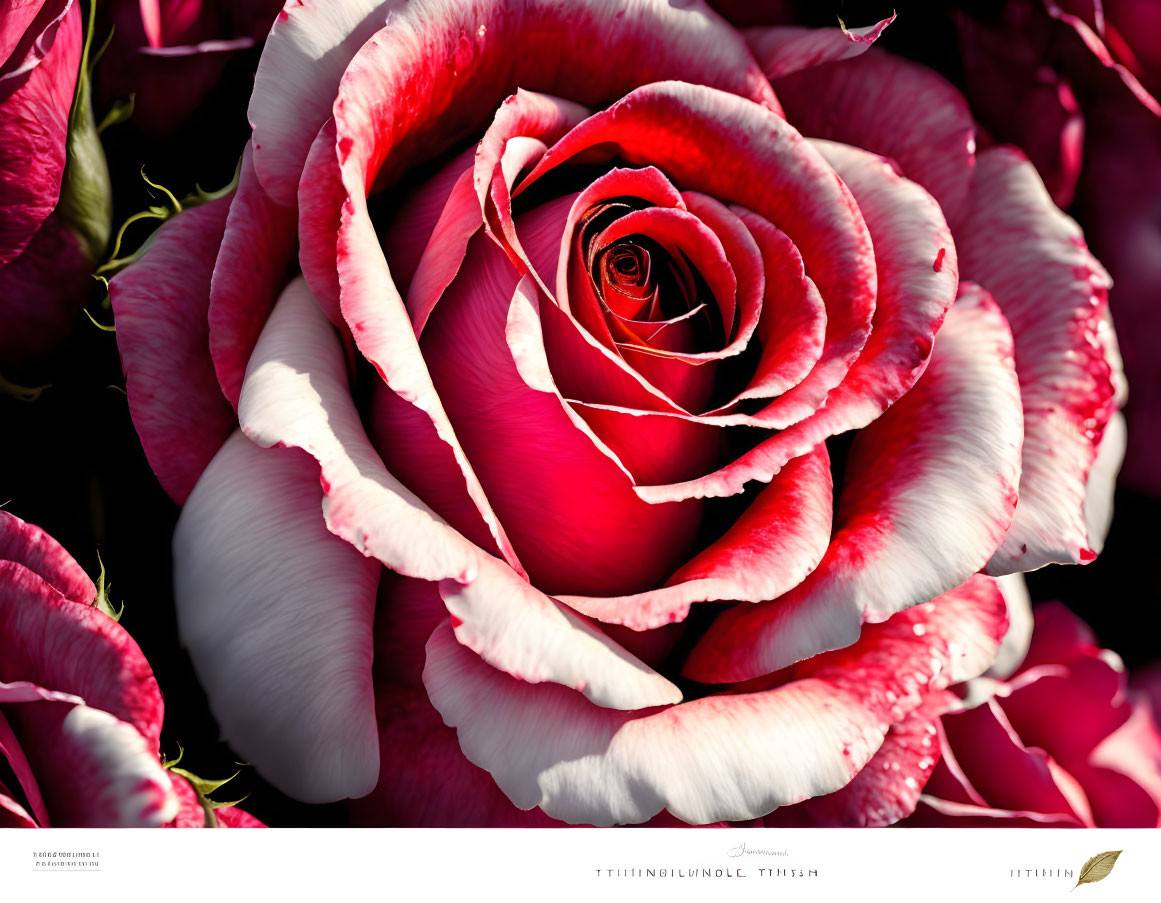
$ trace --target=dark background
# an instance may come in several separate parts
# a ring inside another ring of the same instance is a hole
[[[121,624],[135,637],[152,665],[166,699],[166,718],[161,752],[171,758],[184,746],[183,766],[207,778],[223,778],[238,770],[233,753],[222,743],[176,631],[171,588],[170,538],[180,510],[161,490],[144,457],[129,416],[115,335],[98,330],[81,314],[65,347],[4,375],[23,385],[51,384],[36,402],[27,403],[0,396],[0,420],[5,432],[0,447],[0,503],[15,515],[43,527],[65,546],[95,580],[99,570],[98,551],[106,567],[114,605],[126,603]],[[1089,566],[1050,567],[1026,576],[1033,601],[1060,599],[1091,624],[1103,645],[1118,651],[1130,669],[1159,658],[1157,610],[1161,609],[1161,557],[1156,553],[1161,502],[1121,488],[1116,498],[1116,515],[1103,554]],[[239,54],[229,65],[220,84],[179,134],[151,136],[130,121],[103,134],[115,190],[115,225],[162,197],[141,181],[140,169],[182,198],[198,184],[210,191],[228,183],[248,135],[245,109],[257,50]],[[851,27],[872,23],[897,7],[900,15],[882,39],[883,46],[932,65],[954,81],[958,75],[953,33],[944,7],[937,3],[819,3],[807,5],[806,16],[819,26],[833,24],[836,10]],[[227,800],[250,794],[243,807],[272,826],[344,824],[344,814],[339,806],[304,806],[281,796],[246,766],[239,777],[215,795]],[[112,322],[100,284],[94,282],[88,309],[102,322]],[[152,225],[140,224],[128,233],[126,247],[135,248],[148,234]]]

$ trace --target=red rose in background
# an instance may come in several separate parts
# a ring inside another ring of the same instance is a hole
[[[1156,451],[1161,445],[1161,359],[1155,352],[1161,340],[1161,304],[1157,303],[1161,274],[1161,144],[1161,6],[1150,0],[1008,0],[995,18],[958,17],[965,92],[975,113],[996,140],[1018,144],[1028,153],[1061,205],[1071,204],[1096,254],[1108,267],[1115,282],[1110,301],[1123,341],[1125,366],[1133,391],[1127,410],[1129,443],[1121,480],[1133,488],[1161,497],[1161,472]]]
[[[80,7],[72,0],[0,0],[0,364],[15,363],[60,343],[87,297],[91,283],[89,276],[103,252],[109,235],[111,210],[107,169],[92,120],[86,79],[77,80],[82,61],[82,28]]]
[[[1119,364],[1105,308],[1107,277],[1019,151],[975,148],[975,125],[960,94],[931,71],[867,47],[888,23],[857,31],[766,29],[743,36],[701,3],[382,3],[351,0],[288,6],[267,39],[249,109],[254,131],[235,194],[179,215],[111,286],[131,411],[151,467],[183,511],[174,542],[180,628],[225,737],[281,791],[312,802],[367,796],[353,808],[361,822],[417,824],[641,823],[665,811],[687,823],[748,819],[846,787],[877,754],[909,760],[904,787],[860,784],[841,820],[878,825],[905,814],[932,763],[930,727],[947,686],[983,672],[995,657],[1008,617],[995,575],[1095,557],[1108,522],[1112,480],[1122,449]]]
[[[282,4],[282,0],[104,0],[100,9],[101,34],[111,27],[113,37],[97,75],[100,94],[106,101],[123,100],[135,94],[133,121],[149,132],[169,133],[183,124],[217,82],[231,54],[262,42]]]
[[[1035,608],[1035,626],[1029,651],[1017,672],[1002,682],[981,678],[973,683],[966,711],[943,716],[939,738],[942,757],[924,791],[912,823],[921,826],[1014,826],[1161,827],[1161,731],[1146,693],[1128,688],[1128,676],[1116,653],[1100,648],[1088,627],[1060,603],[1045,603]]]
[[[116,827],[203,826],[207,815],[188,781],[163,769],[158,754],[163,714],[162,697],[149,665],[128,633],[96,606],[97,589],[68,553],[42,530],[0,510],[0,827]],[[255,818],[231,806],[214,810],[219,825],[235,827],[262,826]]]

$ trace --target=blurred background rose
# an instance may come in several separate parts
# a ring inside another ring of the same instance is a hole
[[[168,133],[180,128],[217,85],[232,55],[261,44],[282,5],[282,0],[102,0],[99,9],[98,33],[103,37],[113,29],[105,61],[97,76],[98,96],[107,103],[135,95],[133,121],[143,130],[154,133]]]

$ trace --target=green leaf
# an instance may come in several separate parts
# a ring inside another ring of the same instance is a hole
[[[1073,888],[1078,887],[1082,884],[1094,883],[1102,880],[1110,874],[1117,860],[1123,851],[1107,851],[1096,855],[1088,859],[1081,868],[1077,883]]]

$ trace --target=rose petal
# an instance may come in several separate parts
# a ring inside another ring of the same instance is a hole
[[[874,756],[852,781],[836,792],[802,802],[794,806],[781,808],[765,818],[766,827],[884,827],[914,813],[922,790],[939,758],[936,719],[925,710],[930,706],[926,705],[890,728],[882,745]]]
[[[675,573],[664,588],[632,596],[609,598],[562,596],[561,600],[585,615],[638,630],[650,630],[671,622],[684,620],[692,602],[734,600],[755,602],[778,597],[800,583],[819,563],[829,543],[832,506],[829,461],[824,445],[792,462],[764,488],[724,536]]]
[[[65,162],[67,127],[81,51],[81,14],[78,4],[45,3],[39,17],[12,50],[20,59],[8,59],[0,70],[0,193],[0,268],[16,259],[57,204]],[[4,23],[4,40],[6,45],[16,36],[9,32],[25,22],[18,12],[11,25]]]
[[[750,29],[746,35],[748,45],[769,79],[775,80],[802,70],[828,63],[854,58],[867,50],[896,18],[894,14],[872,25],[854,29],[840,28],[806,28],[794,26]]]
[[[379,566],[328,531],[318,508],[322,500],[317,464],[297,450],[260,449],[236,431],[213,460],[184,507],[174,535],[174,584],[180,631],[225,738],[277,788],[304,801],[321,802],[365,795],[374,785],[379,765],[371,680],[372,622]]]
[[[1109,284],[1107,273],[1086,249],[1077,224],[1056,209],[1030,163],[1017,150],[994,147],[980,155],[970,200],[956,229],[962,277],[977,281],[994,296],[1012,327],[1025,416],[1025,436],[1019,507],[1012,529],[987,571],[994,574],[1031,570],[1052,562],[1087,562],[1096,557],[1085,521],[1085,491],[1101,436],[1115,408],[1113,363],[1100,336]]]
[[[157,759],[155,743],[151,744],[134,727],[107,712],[81,704],[42,701],[5,707],[8,717],[38,775],[38,782],[54,827],[158,827],[175,818],[179,805],[169,778]]]
[[[877,621],[950,590],[979,570],[1003,538],[1015,510],[1022,419],[1012,357],[1011,335],[995,303],[977,288],[967,286],[942,328],[930,366],[911,392],[856,438],[840,503],[836,534],[821,565],[787,596],[769,603],[736,607],[720,615],[685,664],[687,675],[705,681],[747,680],[826,649],[841,648],[858,638],[860,621]]]
[[[1023,810],[1074,817],[1087,826],[1093,826],[1091,811],[1080,787],[1053,760],[1049,754],[1024,742],[995,700],[944,719],[944,730],[971,785],[996,809]]]
[[[285,280],[286,271],[294,252],[296,223],[293,209],[277,203],[263,189],[254,170],[254,145],[252,140],[244,152],[237,189],[232,202],[214,267],[209,297],[209,345],[218,379],[226,397],[235,408],[247,362],[267,317]]]
[[[959,91],[930,68],[872,48],[856,59],[826,64],[778,79],[776,87],[790,120],[807,136],[839,141],[898,161],[904,175],[922,186],[936,198],[948,219],[954,222],[969,193],[974,163],[975,127],[969,108]]]
[[[424,46],[429,57],[438,49],[448,57],[449,66],[433,66],[420,76],[427,81],[441,71],[473,89],[460,98],[461,109],[488,110],[519,86],[563,94],[587,93],[590,100],[615,98],[633,86],[661,77],[679,76],[737,90],[777,108],[777,101],[737,35],[700,5],[688,10],[654,0],[628,9],[612,9],[591,1],[562,7],[549,3],[517,4],[503,0],[474,0],[451,11],[436,2],[413,2],[403,5],[394,0],[309,0],[282,11],[269,34],[256,77],[248,115],[254,127],[257,168],[265,189],[279,202],[290,206],[313,138],[331,114],[336,94],[352,66],[352,59],[375,51],[365,49],[383,29],[392,39],[379,41],[381,47]],[[483,55],[490,61],[484,65],[491,102],[480,96],[485,81],[470,74]],[[415,93],[430,102],[448,89],[427,87]],[[407,55],[392,52],[391,69],[413,64]],[[525,53],[506,57],[505,47],[524,46]],[[574,91],[556,90],[553,81],[564,81]],[[611,68],[598,61],[620,59],[623,64]],[[410,35],[432,32],[412,46]]]
[[[119,719],[130,723],[154,749],[158,748],[163,717],[162,698],[151,669],[133,638],[113,620],[92,606],[71,601],[26,567],[11,561],[0,561],[0,681],[27,681],[81,697],[89,705],[111,713]]]
[[[833,791],[846,784],[875,753],[891,724],[915,710],[926,691],[939,689],[952,679],[950,643],[995,647],[1004,628],[1002,601],[997,594],[983,605],[978,596],[921,607],[868,630],[858,646],[806,663],[789,683],[759,692],[704,697],[681,705],[627,714],[596,707],[568,688],[523,684],[489,667],[454,640],[449,626],[439,626],[428,642],[424,684],[447,724],[456,726],[465,756],[490,772],[517,808],[541,807],[548,815],[572,823],[612,824],[644,822],[664,808],[690,824],[758,817],[777,807]],[[921,637],[914,627],[920,623],[932,629]]]
[[[285,445],[304,449],[319,462],[324,493],[323,510],[328,528],[367,555],[372,555],[397,572],[425,579],[470,579],[477,571],[480,551],[433,514],[415,495],[387,472],[365,434],[348,387],[345,364],[338,339],[302,281],[295,280],[283,293],[263,332],[249,366],[239,410],[243,431],[262,447]]]
[[[206,321],[211,289],[211,275],[231,204],[227,197],[190,209],[163,225],[141,259],[113,278],[109,290],[117,325],[117,341],[125,374],[131,417],[151,467],[169,496],[180,504],[185,501],[198,478],[234,426],[234,415],[220,388],[208,347],[209,328]]]
[[[96,588],[83,570],[66,550],[44,530],[26,522],[7,511],[0,510],[0,560],[8,560],[24,566],[41,578],[66,598],[82,604],[92,604],[96,596]]]

